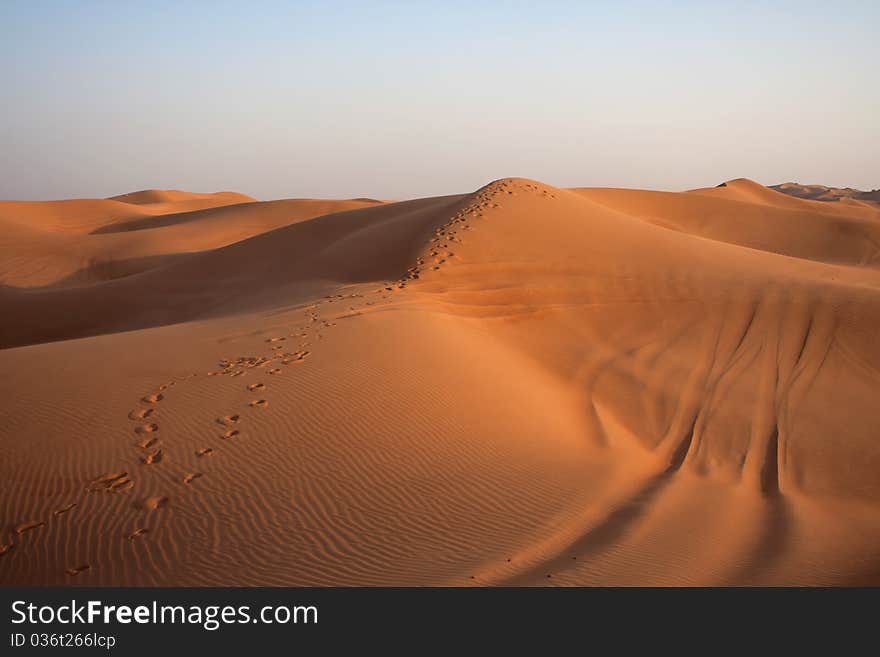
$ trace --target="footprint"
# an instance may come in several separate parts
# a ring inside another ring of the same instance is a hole
[[[170,502],[170,498],[163,496],[153,496],[145,499],[141,502],[140,507],[147,511],[151,511],[166,507]]]
[[[120,473],[114,473],[101,476],[91,482],[87,490],[90,492],[107,492],[116,493],[123,492],[133,487],[134,483],[128,477],[128,472],[122,472]]]
[[[200,449],[195,452],[196,456],[200,458],[207,456],[209,456],[214,452],[213,448],[204,448]]]
[[[224,426],[229,426],[238,423],[240,420],[240,415],[236,414],[221,417],[216,420],[216,422]]]
[[[302,351],[298,351],[294,353],[289,357],[282,360],[282,364],[288,365],[287,364],[303,362],[306,357],[311,353],[306,350]]]
[[[66,506],[56,510],[52,513],[56,518],[66,513],[78,505],[74,502],[69,504]]]
[[[159,440],[156,436],[151,438],[146,438],[141,441],[136,445],[142,449],[148,449],[156,444]]]
[[[113,493],[121,493],[131,489],[134,485],[134,482],[131,480],[126,478],[126,479],[114,483],[109,487],[108,492]]]
[[[45,525],[44,521],[31,521],[18,524],[14,529],[15,533],[20,535],[31,530],[36,529]]]
[[[184,484],[189,484],[193,481],[203,476],[203,473],[187,473],[183,476],[182,480]]]
[[[70,568],[65,571],[68,576],[75,576],[81,573],[89,571],[91,567],[89,564],[84,564],[76,567]]]
[[[149,465],[155,464],[161,461],[163,457],[163,453],[161,449],[157,449],[149,452],[144,456],[142,460],[144,464]]]
[[[143,397],[142,402],[154,404],[159,402],[163,400],[164,396],[160,393],[154,393],[156,394],[151,394]]]
[[[146,408],[142,409],[135,409],[131,411],[128,415],[129,419],[134,420],[143,420],[152,415],[155,409],[151,408]]]
[[[140,528],[125,537],[128,541],[132,541],[136,538],[145,534],[149,532],[149,529],[145,528]]]
[[[151,433],[157,432],[159,428],[158,424],[154,423],[150,423],[148,424],[140,425],[133,430],[138,434]]]
[[[260,399],[258,400],[254,400],[249,402],[249,406],[259,408],[266,408],[268,405],[268,401],[264,399]]]
[[[93,479],[91,483],[95,485],[99,485],[108,484],[116,480],[126,477],[127,472],[122,472],[118,473],[113,473],[102,475],[97,478]]]
[[[228,439],[236,436],[240,434],[240,431],[237,429],[231,429],[222,434],[221,438],[226,439]]]

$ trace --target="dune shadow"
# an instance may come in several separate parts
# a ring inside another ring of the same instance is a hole
[[[185,252],[181,253],[164,254],[120,259],[109,257],[93,257],[85,260],[82,267],[65,277],[41,288],[72,287],[88,286],[93,284],[125,278],[145,272],[182,262],[193,254]]]
[[[230,211],[235,212],[245,208],[263,205],[260,201],[253,201],[188,211],[154,216],[152,215],[106,225],[94,229],[90,234],[94,235],[127,232],[165,227],[188,223],[223,214]]]

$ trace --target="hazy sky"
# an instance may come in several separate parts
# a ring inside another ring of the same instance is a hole
[[[710,185],[742,175],[769,184],[790,180],[867,188],[880,187],[880,2],[493,2],[186,2],[0,1],[0,198],[38,199],[105,196],[146,188],[180,188],[195,191],[237,190],[263,199],[300,196],[401,198],[470,191],[495,178],[518,175],[564,186],[620,186],[677,190]]]

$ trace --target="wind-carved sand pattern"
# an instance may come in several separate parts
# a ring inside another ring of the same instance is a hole
[[[135,445],[141,450],[141,462],[145,465],[159,464],[163,458],[163,449],[154,447],[158,442],[158,438],[149,436],[160,430],[157,422],[142,423],[148,418],[152,418],[159,404],[165,399],[163,392],[175,384],[175,380],[160,385],[156,392],[144,395],[139,402],[149,405],[133,409],[128,414],[128,419],[140,423],[132,429],[136,434],[147,435]],[[85,488],[86,493],[127,494],[134,489],[135,483],[128,470],[121,469],[97,476],[90,480]],[[14,533],[19,536],[46,527],[48,521],[35,520],[20,523],[14,527]],[[53,511],[51,519],[60,520],[79,506],[81,501],[73,501]],[[67,576],[71,577],[87,574],[92,571],[92,564],[85,563],[68,568],[64,571]],[[166,497],[148,499],[142,507],[149,511],[163,506],[168,502]],[[14,542],[0,545],[0,557],[11,552],[16,546]],[[125,537],[129,540],[147,533],[148,529],[142,528]]]
[[[223,358],[217,363],[218,369],[208,371],[206,382],[221,377],[238,378],[252,371],[264,371],[272,376],[282,374],[284,366],[302,365],[312,353],[307,348],[315,326],[320,325],[324,330],[336,326],[336,321],[321,320],[320,305],[361,298],[361,294],[347,294],[338,294],[308,305],[303,312],[305,324],[293,330],[289,335],[272,336],[264,339],[262,343],[270,347],[270,353]],[[226,429],[218,436],[223,443],[230,444],[242,436],[242,427],[248,423],[244,410],[266,411],[270,404],[267,397],[242,401],[242,408],[214,418],[214,423]],[[162,461],[163,450],[154,448],[157,438],[137,444],[145,451],[142,457],[143,463],[151,465]],[[222,459],[224,451],[221,443],[197,448],[194,453],[198,459],[209,457]],[[188,488],[208,475],[205,471],[186,471],[178,480]],[[169,496],[148,498],[141,507],[149,512],[168,504]],[[270,386],[261,381],[243,385],[243,393],[270,392]],[[139,420],[153,416],[149,410],[136,409],[129,414],[130,419]],[[139,528],[127,536],[127,540],[132,541],[153,530]],[[142,433],[158,431],[158,423],[152,423],[146,426],[141,425],[135,430]],[[290,339],[298,340],[299,348],[291,351],[285,350],[285,343]],[[163,400],[157,395],[148,395],[142,400],[146,403],[157,403]],[[101,478],[102,486],[104,481],[116,482],[115,474],[108,478]],[[161,517],[154,521],[154,526],[161,526]],[[127,473],[117,473],[124,477]]]
[[[163,461],[163,449],[155,447],[159,438],[149,436],[159,431],[159,425],[155,422],[143,422],[148,418],[152,418],[159,405],[165,398],[163,392],[174,385],[176,380],[159,385],[156,392],[145,394],[139,402],[148,405],[135,408],[128,413],[128,420],[141,423],[133,428],[134,433],[147,436],[135,445],[141,450],[141,463],[145,465],[154,465]],[[98,476],[89,481],[85,489],[86,493],[128,494],[134,489],[135,483],[128,470],[121,469]],[[20,536],[46,527],[48,522],[52,520],[60,520],[79,506],[80,500],[69,503],[53,511],[50,520],[34,520],[19,523],[13,527],[14,534]],[[92,569],[92,564],[81,564],[64,570],[67,576],[76,576],[89,573]],[[151,510],[167,504],[167,498],[162,497],[146,501],[144,509]],[[11,552],[18,544],[14,542],[0,544],[0,557]],[[147,532],[147,528],[137,530],[125,538],[130,540]]]
[[[134,433],[146,436],[135,445],[139,450],[139,461],[144,466],[158,466],[164,461],[165,449],[158,446],[159,438],[154,435],[160,430],[157,422],[142,423],[148,418],[153,419],[161,403],[166,401],[165,392],[174,385],[191,378],[193,375],[166,382],[158,386],[156,392],[145,394],[139,402],[146,405],[135,408],[128,413],[128,419],[135,422],[142,422],[133,428]],[[86,489],[88,493],[109,493],[114,494],[129,493],[135,489],[135,483],[128,470],[120,470],[97,476],[90,481]],[[170,495],[155,495],[144,499],[135,506],[143,512],[150,514],[169,505]],[[143,541],[151,531],[149,527],[138,527],[124,536],[127,542]],[[77,576],[90,573],[93,569],[93,564],[82,564],[65,570],[67,576]],[[181,481],[187,485],[203,475],[199,473],[187,473],[182,474]],[[73,502],[55,511],[53,515],[57,517],[65,514],[78,505]],[[45,523],[36,521],[23,526],[26,530],[42,527]],[[209,455],[213,450],[209,449],[202,450],[200,456]]]
[[[158,386],[155,391],[143,395],[139,400],[139,405],[127,414],[128,419],[137,423],[131,431],[144,437],[134,444],[138,451],[138,462],[144,466],[158,466],[163,463],[167,448],[160,445],[158,434],[160,426],[156,420],[158,410],[166,400],[167,391],[177,383],[189,377],[178,380],[172,380]],[[287,365],[302,362],[308,355],[308,351],[284,352],[285,335],[268,339],[273,345],[272,353],[264,356],[244,356],[220,363],[221,370],[208,372],[209,377],[225,375],[232,377],[244,376],[250,368],[264,368],[271,363]],[[131,493],[136,487],[134,471],[127,465],[93,477],[85,487],[86,494],[104,494],[119,495]],[[137,503],[137,508],[147,513],[152,513],[169,505],[170,497],[166,495],[153,495]],[[48,521],[30,520],[13,525],[12,530],[16,536],[25,536],[45,528]],[[93,564],[80,564],[63,570],[68,577],[79,576],[93,572]],[[71,502],[52,512],[52,518],[59,519],[79,507],[79,502]],[[219,423],[228,426],[235,426],[243,419],[239,411],[217,419]],[[152,530],[141,526],[123,537],[130,542],[143,538]],[[185,472],[178,479],[184,484],[191,484],[205,475],[201,472]],[[19,546],[16,541],[0,543],[0,557],[13,552]],[[245,407],[260,410],[267,408],[269,404],[268,399],[253,399]],[[195,451],[198,458],[216,455],[216,447],[204,447]],[[248,392],[264,392],[267,386],[262,382],[248,386]],[[220,437],[227,439],[240,435],[240,429],[229,429]],[[280,367],[266,368],[269,374],[277,375],[282,371]],[[309,315],[309,322],[318,322],[317,313]]]

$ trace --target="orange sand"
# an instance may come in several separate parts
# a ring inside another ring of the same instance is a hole
[[[561,189],[526,179],[503,179],[470,194],[400,202],[293,200],[258,202],[242,195],[147,191],[104,200],[0,203],[0,369],[0,585],[74,585],[596,585],[880,584],[880,208],[869,200],[825,202],[780,193],[744,179],[684,194],[608,189]]]

